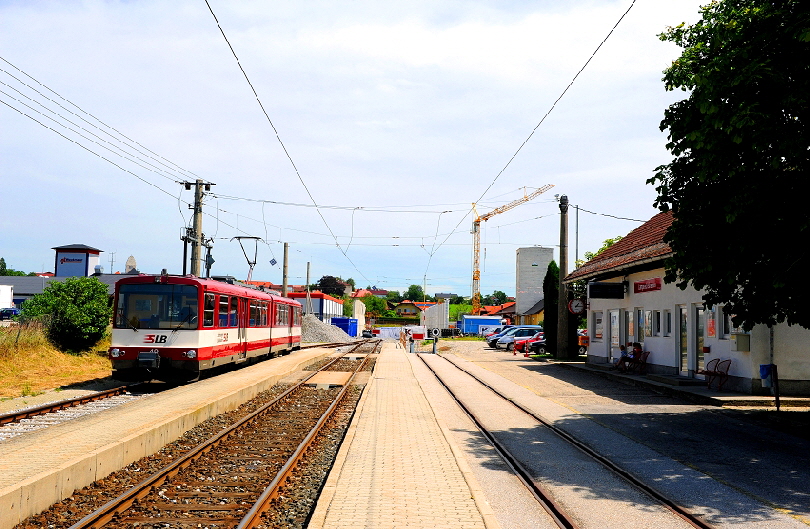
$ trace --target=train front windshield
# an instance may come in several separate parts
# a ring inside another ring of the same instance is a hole
[[[196,286],[187,285],[164,284],[128,284],[120,285],[115,323],[116,328],[155,329],[196,329],[198,325],[198,290]]]

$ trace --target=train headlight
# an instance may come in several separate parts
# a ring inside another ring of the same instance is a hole
[[[114,358],[116,358],[120,357],[124,355],[124,352],[117,348],[112,348],[114,349],[110,349],[110,356]]]
[[[191,359],[193,359],[197,357],[197,352],[194,350],[190,350],[183,354],[188,358]]]

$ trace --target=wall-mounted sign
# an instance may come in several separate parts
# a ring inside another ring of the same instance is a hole
[[[588,298],[605,299],[624,299],[625,285],[624,283],[592,282],[588,284]]]
[[[661,290],[662,286],[662,282],[661,278],[653,278],[648,280],[638,281],[633,283],[634,293],[636,294],[648,292]]]

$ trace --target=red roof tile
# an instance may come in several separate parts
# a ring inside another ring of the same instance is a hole
[[[614,270],[623,269],[635,264],[652,259],[663,259],[672,253],[671,247],[662,240],[672,222],[672,211],[656,215],[600,254],[565,277],[565,282],[592,277]]]

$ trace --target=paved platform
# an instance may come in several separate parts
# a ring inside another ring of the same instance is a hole
[[[631,385],[642,386],[662,394],[678,397],[699,404],[725,407],[742,407],[775,408],[775,397],[771,396],[751,395],[735,392],[719,391],[707,388],[705,384],[693,385],[678,385],[676,379],[671,383],[661,382],[665,377],[659,375],[653,378],[649,378],[645,375],[625,374],[608,370],[607,366],[582,362],[555,362],[559,365],[571,369],[583,370]],[[788,396],[780,396],[780,405],[787,408],[810,408],[810,397]]]
[[[371,381],[366,389],[309,524],[310,529],[411,527],[437,529],[452,528],[495,528],[497,524],[486,512],[485,502],[463,458],[455,456],[458,450],[449,434],[440,426],[413,372],[407,354],[392,343],[385,343],[376,365]]]
[[[156,452],[165,445],[179,438],[185,432],[211,417],[232,410],[293,372],[334,353],[331,349],[314,348],[300,351],[194,383],[182,386],[108,410],[0,442],[0,529],[8,529],[30,516],[71,495],[74,491],[108,475],[132,462]]]

